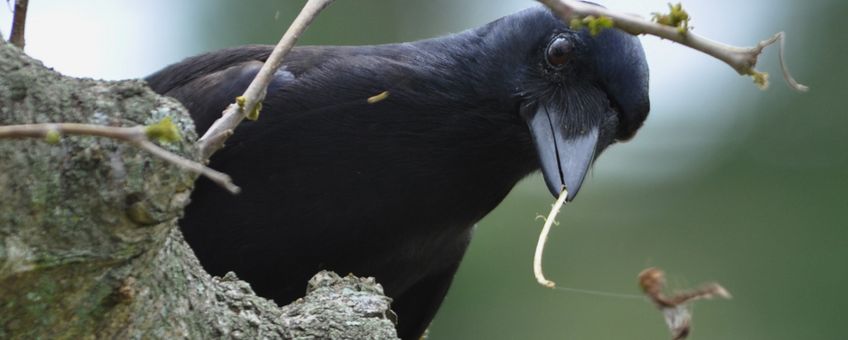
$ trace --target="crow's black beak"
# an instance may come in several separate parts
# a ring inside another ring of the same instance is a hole
[[[535,107],[529,106],[522,109],[521,114],[529,126],[540,161],[544,179],[549,189],[554,196],[558,196],[563,188],[568,190],[567,202],[573,200],[579,190],[591,164],[593,162],[598,141],[599,126],[595,125],[580,127],[566,125],[565,115],[553,109],[549,106],[542,104]]]

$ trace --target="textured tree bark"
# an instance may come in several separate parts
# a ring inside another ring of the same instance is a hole
[[[252,292],[248,284],[231,275],[214,279],[204,272],[177,229],[177,220],[188,200],[195,176],[122,142],[96,137],[63,137],[56,145],[35,139],[0,140],[0,338],[245,338],[286,338],[385,339],[396,338],[390,300],[372,279],[344,278],[328,272],[320,273],[310,282],[308,296],[282,308]],[[0,125],[54,122],[76,122],[116,126],[148,125],[170,116],[184,135],[183,141],[163,146],[189,159],[200,159],[193,143],[196,138],[192,121],[178,102],[152,93],[141,80],[110,82],[65,77],[49,69],[0,39]]]

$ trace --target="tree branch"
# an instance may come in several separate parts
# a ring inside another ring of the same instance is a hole
[[[299,38],[316,16],[335,0],[309,0],[275,47],[271,54],[242,96],[238,97],[235,103],[229,105],[223,113],[222,117],[215,121],[202,137],[198,140],[197,145],[201,152],[202,159],[207,159],[215,152],[222,147],[224,142],[232,133],[227,130],[233,130],[245,118],[256,119],[261,108],[261,103],[264,99],[268,85],[273,80],[273,76],[281,64],[285,55],[291,50]]]
[[[780,32],[752,47],[738,47],[725,44],[703,37],[691,32],[687,26],[680,27],[647,20],[638,16],[620,13],[598,6],[571,0],[538,0],[568,23],[575,19],[582,20],[588,17],[598,18],[603,17],[611,18],[615,27],[633,35],[647,34],[670,40],[697,50],[725,62],[741,75],[751,76],[757,85],[764,89],[767,85],[767,74],[755,69],[758,59],[764,48],[779,41],[781,67],[784,78],[789,86],[793,89],[800,92],[806,92],[808,87],[797,82],[791,75],[783,57],[784,53],[784,33]]]
[[[0,124],[6,137],[60,140],[60,131],[115,138],[64,138],[59,147],[20,139],[0,140],[0,331],[0,338],[25,339],[49,338],[162,339],[396,339],[390,300],[373,280],[319,273],[310,281],[307,296],[285,307],[255,295],[249,285],[230,274],[215,279],[206,273],[183,238],[177,224],[190,198],[195,175],[138,150],[118,137],[133,141],[148,141],[164,138],[175,140],[167,150],[199,162],[193,121],[178,101],[155,94],[142,80],[109,81],[64,77],[0,39]],[[74,122],[83,124],[35,124],[52,121]]]
[[[90,124],[70,123],[44,123],[40,124],[29,124],[0,126],[0,139],[9,138],[42,138],[51,143],[57,143],[62,135],[80,135],[104,137],[126,142],[149,152],[157,157],[186,170],[205,176],[215,183],[225,188],[232,193],[238,193],[240,188],[234,184],[228,175],[205,166],[199,163],[183,158],[160,147],[150,141],[151,131],[147,126],[123,127],[114,127]]]
[[[28,0],[16,0],[13,19],[12,27],[9,41],[14,45],[22,50],[25,48],[25,29]]]

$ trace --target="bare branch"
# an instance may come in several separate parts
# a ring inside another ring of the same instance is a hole
[[[670,40],[697,50],[714,57],[726,63],[740,74],[753,77],[755,82],[763,89],[767,84],[766,74],[755,69],[758,59],[764,48],[779,40],[780,55],[782,71],[788,85],[793,89],[800,92],[804,92],[808,90],[807,86],[797,83],[789,72],[783,58],[784,42],[784,36],[782,32],[752,47],[739,47],[728,45],[703,37],[691,32],[687,27],[678,27],[660,24],[634,15],[618,13],[602,7],[572,0],[538,0],[568,23],[575,19],[583,19],[590,16],[595,18],[606,17],[611,18],[615,27],[633,35],[647,34]]]
[[[147,138],[143,126],[129,127],[113,127],[89,124],[71,123],[45,123],[41,124],[29,124],[0,126],[0,139],[5,138],[43,138],[49,141],[56,142],[61,135],[83,135],[103,137],[131,142]]]
[[[0,126],[0,139],[9,138],[42,138],[51,143],[57,143],[62,135],[80,135],[104,137],[126,142],[149,152],[155,156],[186,170],[205,176],[215,183],[222,186],[232,193],[238,193],[240,189],[234,184],[229,176],[225,174],[207,167],[199,163],[183,158],[160,147],[150,141],[148,127],[143,126],[127,127],[113,127],[89,124],[71,123],[44,123],[42,124],[31,124]]]
[[[176,165],[182,168],[204,176],[213,182],[223,187],[230,192],[234,194],[240,193],[240,188],[233,183],[229,175],[212,169],[202,164],[183,158],[160,147],[148,140],[141,140],[134,143],[137,146],[166,161]]]
[[[779,44],[779,59],[781,66],[782,73],[785,80],[790,86],[790,87],[799,91],[804,92],[808,91],[809,87],[805,85],[799,83],[792,77],[784,58],[785,44],[785,32],[780,32],[775,35],[778,36]]]
[[[309,0],[275,47],[273,51],[249,86],[239,98],[236,103],[230,104],[223,113],[222,117],[215,121],[202,137],[198,140],[197,144],[201,152],[203,159],[207,159],[222,146],[228,135],[222,133],[228,130],[233,130],[247,115],[256,116],[265,97],[267,88],[277,70],[281,64],[285,55],[290,51],[299,38],[316,16],[335,0]]]
[[[25,33],[26,17],[28,4],[28,0],[16,0],[13,19],[12,27],[9,41],[14,45],[22,50],[25,48]]]

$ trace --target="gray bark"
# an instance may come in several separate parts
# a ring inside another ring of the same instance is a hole
[[[374,280],[321,272],[310,282],[308,296],[282,308],[252,292],[248,284],[231,275],[217,279],[206,274],[179,233],[176,222],[188,200],[195,176],[122,142],[103,138],[66,136],[55,146],[36,139],[0,139],[0,338],[228,338],[237,339],[316,338],[381,339],[396,338],[390,300]],[[162,146],[187,158],[198,159],[192,142],[196,137],[191,119],[176,101],[155,94],[140,80],[110,82],[65,77],[49,69],[0,39],[0,125],[54,122],[78,122],[117,126],[149,125],[169,115],[183,132],[184,141]]]

